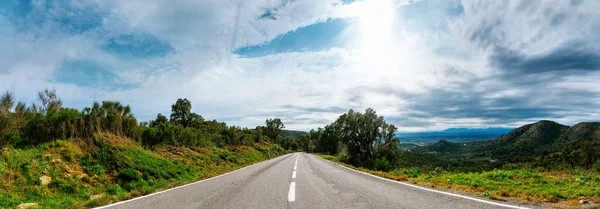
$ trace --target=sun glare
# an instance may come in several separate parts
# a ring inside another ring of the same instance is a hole
[[[365,0],[358,10],[358,19],[360,34],[360,41],[361,48],[367,52],[379,53],[387,48],[392,35],[392,28],[395,17],[395,6],[391,0]]]

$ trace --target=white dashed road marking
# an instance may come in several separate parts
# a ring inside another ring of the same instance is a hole
[[[295,197],[295,187],[296,183],[295,182],[291,182],[288,194],[288,201],[290,202],[294,202],[296,198]],[[297,173],[297,167],[299,155],[298,153],[297,155],[292,175],[292,179],[293,181],[296,177]]]
[[[295,182],[291,182],[290,185],[290,187],[288,195],[288,201],[290,202],[294,202],[295,200]]]

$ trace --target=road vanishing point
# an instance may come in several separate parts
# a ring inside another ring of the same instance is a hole
[[[228,209],[233,208],[248,209],[252,208],[261,209],[267,208],[280,209],[359,208],[414,208],[423,209],[444,208],[453,209],[510,208],[529,208],[533,206],[521,205],[484,199],[442,191],[386,179],[351,169],[321,158],[313,154],[301,153],[292,153],[256,164],[228,173],[208,179],[167,190],[102,207],[99,208],[122,209],[185,208]]]

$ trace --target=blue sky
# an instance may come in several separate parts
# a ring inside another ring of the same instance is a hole
[[[371,107],[403,131],[438,130],[454,127],[514,127],[546,118],[567,124],[585,121],[598,121],[600,117],[600,35],[600,2],[589,0],[509,0],[505,1],[443,0],[261,0],[251,1],[223,0],[158,1],[152,0],[109,1],[6,0],[0,4],[0,90],[12,90],[21,101],[32,103],[38,90],[55,88],[65,105],[80,108],[102,100],[117,100],[131,105],[136,116],[143,121],[153,119],[157,113],[169,114],[171,105],[178,97],[192,100],[194,111],[209,119],[222,120],[232,125],[254,127],[263,123],[266,118],[280,117],[289,129],[307,130],[329,124],[348,109],[362,110]]]

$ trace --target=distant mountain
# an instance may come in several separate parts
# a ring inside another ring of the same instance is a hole
[[[441,140],[446,140],[455,142],[459,141],[463,142],[474,141],[487,141],[492,140],[506,134],[515,128],[452,128],[441,131],[417,132],[399,132],[395,135],[405,142],[433,142]]]
[[[542,120],[535,123],[522,126],[511,131],[493,140],[481,142],[459,143],[443,140],[424,146],[407,147],[405,149],[424,154],[430,154],[458,165],[467,162],[476,162],[480,165],[492,168],[504,165],[508,163],[528,163],[535,167],[569,169],[577,166],[589,169],[593,166],[600,167],[600,122],[584,122],[569,126],[546,120]]]
[[[306,134],[307,134],[307,132],[294,130],[282,130],[282,133],[280,135],[284,137],[289,136],[291,136],[295,138],[299,138],[301,135]]]
[[[600,142],[600,122],[583,122],[570,127],[551,121],[543,120],[535,123],[526,125],[518,128],[486,144],[482,149],[490,151],[491,156],[504,156],[508,157],[525,156],[532,156],[545,153],[559,152],[574,143],[589,142]]]

